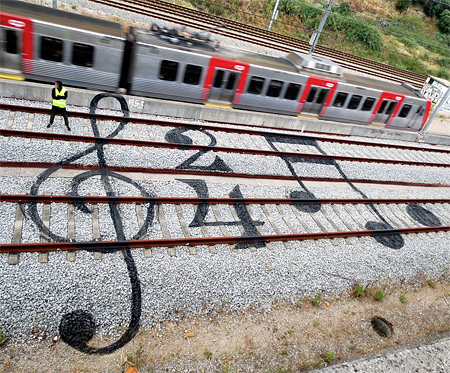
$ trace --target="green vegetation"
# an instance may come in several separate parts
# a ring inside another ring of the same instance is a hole
[[[401,294],[399,298],[400,302],[404,304],[405,302],[406,304],[406,296],[403,294]]]
[[[313,306],[318,307],[321,303],[323,301],[323,297],[322,299],[321,295],[316,295],[311,301],[313,305]]]
[[[330,351],[330,352],[327,353],[322,356],[323,360],[329,364],[330,363],[334,360],[335,356],[335,353]]]
[[[374,294],[374,299],[377,301],[381,301],[384,297],[385,299],[385,295],[384,291],[380,290],[376,290]]]
[[[431,279],[430,278],[427,282],[430,287],[434,289],[436,288],[436,283]]]
[[[360,285],[355,285],[355,287],[353,289],[353,293],[354,297],[364,297],[366,295],[364,287]]]
[[[2,329],[0,327],[0,346],[4,345],[8,340],[9,339]]]
[[[213,354],[212,352],[207,349],[209,348],[205,348],[203,353],[204,353],[205,356],[210,359],[211,358]]]
[[[450,68],[447,61],[450,57],[450,0],[375,0],[368,2],[364,0],[349,0],[334,5],[319,40],[319,45],[328,47],[371,59],[425,75],[436,75],[444,78],[448,77]],[[328,1],[306,0],[281,0],[279,4],[279,15],[272,27],[272,31],[305,41],[308,41],[320,22]],[[275,0],[266,1],[262,0],[191,0],[191,4],[198,9],[216,15],[266,29],[275,4]]]

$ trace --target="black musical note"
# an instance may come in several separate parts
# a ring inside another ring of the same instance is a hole
[[[289,198],[295,198],[316,199],[316,197],[310,192],[297,174],[292,164],[300,162],[324,164],[334,166],[341,176],[355,192],[359,193],[364,199],[370,200],[367,195],[355,186],[347,177],[338,163],[332,159],[319,159],[299,157],[288,157],[282,154],[280,156],[284,161],[294,177],[303,190],[291,192]],[[368,206],[372,209],[381,222],[375,221],[370,221],[365,224],[366,229],[374,231],[372,235],[376,241],[385,246],[395,249],[401,249],[404,245],[404,238],[398,233],[394,233],[387,235],[376,231],[389,230],[394,229],[382,215],[374,204],[369,202]],[[326,155],[326,153],[319,145],[315,139],[303,139],[272,136],[266,136],[267,143],[276,151],[280,151],[275,145],[275,143],[287,143],[299,145],[306,145],[313,146],[322,154]],[[312,213],[319,211],[321,206],[320,200],[317,199],[317,203],[311,205],[307,204],[297,204],[294,206],[301,211]]]
[[[103,93],[95,96],[92,100],[90,106],[90,120],[94,136],[98,139],[94,145],[79,153],[59,162],[54,166],[46,170],[40,174],[30,190],[30,195],[38,195],[40,187],[45,180],[62,167],[75,161],[91,153],[96,152],[98,160],[99,170],[84,172],[73,178],[69,195],[78,196],[78,188],[83,181],[98,175],[107,196],[115,196],[115,194],[111,180],[116,179],[129,184],[138,189],[143,197],[154,197],[138,184],[129,178],[109,170],[105,159],[104,146],[108,141],[119,133],[129,121],[129,111],[127,103],[123,97],[116,94]],[[123,248],[117,249],[93,249],[88,251],[97,251],[108,253],[120,250],[122,251],[131,284],[131,318],[127,329],[117,341],[105,347],[95,348],[88,345],[96,331],[96,323],[92,314],[84,310],[76,310],[63,316],[60,323],[59,330],[62,340],[77,350],[90,354],[103,354],[110,353],[123,346],[131,340],[138,331],[141,313],[141,288],[136,266],[130,248],[126,247],[126,240],[119,208],[115,202],[111,201],[108,204],[117,239],[125,243]],[[119,101],[123,115],[121,122],[113,132],[104,138],[100,138],[100,133],[97,125],[95,113],[99,101],[106,97],[113,97]],[[35,201],[28,204],[28,213],[40,231],[54,241],[71,241],[75,247],[78,241],[57,235],[44,225],[39,213]],[[135,240],[142,238],[146,233],[154,218],[154,203],[149,203],[144,223],[136,234],[128,239]],[[85,213],[92,213],[84,203],[76,203],[75,207]]]

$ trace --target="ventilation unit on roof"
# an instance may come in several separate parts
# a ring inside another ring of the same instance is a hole
[[[293,51],[288,54],[287,58],[296,68],[300,70],[305,69],[317,71],[320,71],[337,75],[342,78],[343,73],[343,69],[337,64],[325,58],[303,54]]]

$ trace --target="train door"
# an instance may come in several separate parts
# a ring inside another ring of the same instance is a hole
[[[324,115],[330,103],[338,84],[336,81],[317,77],[309,77],[300,99],[298,107],[296,111],[298,113],[303,112],[320,115]]]
[[[309,92],[302,110],[304,112],[315,114],[319,114],[329,94],[330,89],[316,86],[311,86]]]
[[[0,67],[3,72],[8,73],[18,73],[21,71],[22,45],[22,31],[9,28],[2,28],[0,31]]]
[[[245,86],[246,80],[251,66],[247,63],[215,57],[211,57],[203,88],[202,100],[217,103],[223,103],[229,106],[229,104],[238,104]]]
[[[390,125],[395,118],[399,110],[405,99],[404,95],[387,92],[382,92],[374,109],[368,123],[376,123],[381,124]]]
[[[232,103],[240,76],[240,72],[231,70],[216,68],[208,99],[208,101],[214,101],[223,102],[228,104]]]
[[[388,100],[382,100],[381,104],[374,118],[372,123],[374,123],[387,124],[398,103],[396,101]]]

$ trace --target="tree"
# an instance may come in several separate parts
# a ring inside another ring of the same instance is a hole
[[[427,0],[424,7],[424,11],[426,15],[432,18],[440,18],[441,15],[444,10],[450,10],[450,0],[441,0],[437,1],[433,0]]]
[[[450,33],[450,10],[446,9],[441,13],[440,18],[438,24],[438,26],[441,32],[446,33]]]

